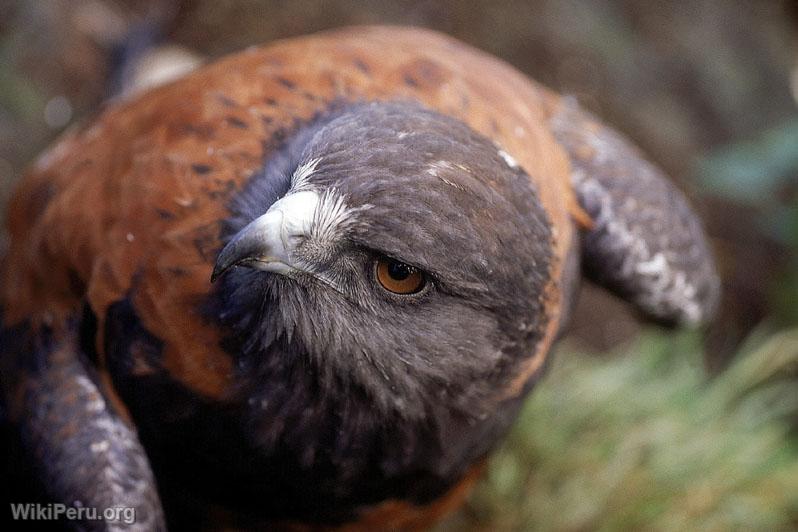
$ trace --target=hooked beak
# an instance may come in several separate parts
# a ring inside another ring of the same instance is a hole
[[[307,190],[286,195],[272,205],[266,213],[249,223],[227,243],[218,256],[211,277],[211,283],[234,266],[243,266],[285,275],[301,269],[292,258],[297,238],[309,234],[314,214],[320,198],[316,192]]]

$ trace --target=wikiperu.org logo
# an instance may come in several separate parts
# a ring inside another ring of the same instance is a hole
[[[77,501],[71,506],[61,503],[50,503],[46,504],[34,503],[11,503],[10,506],[12,519],[16,521],[56,521],[60,520],[71,521],[103,521],[111,523],[134,524],[136,520],[135,507],[114,507],[104,508],[86,507]]]

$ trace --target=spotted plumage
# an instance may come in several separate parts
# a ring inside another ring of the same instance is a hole
[[[568,101],[544,89],[501,62],[446,37],[416,28],[354,28],[283,41],[237,54],[131,100],[111,103],[92,123],[69,132],[37,162],[22,183],[9,210],[10,249],[2,268],[2,390],[22,442],[54,501],[98,506],[135,505],[143,516],[138,528],[255,526],[413,529],[428,525],[461,502],[485,458],[511,424],[524,397],[541,375],[552,343],[564,327],[578,287],[580,255],[589,274],[657,320],[697,323],[712,315],[718,284],[701,226],[681,195],[625,141]]]

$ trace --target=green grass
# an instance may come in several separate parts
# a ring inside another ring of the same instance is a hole
[[[697,334],[646,332],[631,348],[607,358],[560,349],[548,377],[535,389],[510,437],[491,460],[489,470],[464,509],[442,526],[442,530],[795,530],[798,526],[798,436],[795,429],[798,418],[798,329],[768,335],[754,335],[725,372],[710,380],[704,372],[699,338]]]

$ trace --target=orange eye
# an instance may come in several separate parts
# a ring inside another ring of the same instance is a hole
[[[424,287],[426,280],[424,274],[416,268],[402,262],[386,257],[382,257],[377,262],[376,273],[377,279],[383,288],[393,293],[405,295],[419,292]]]

